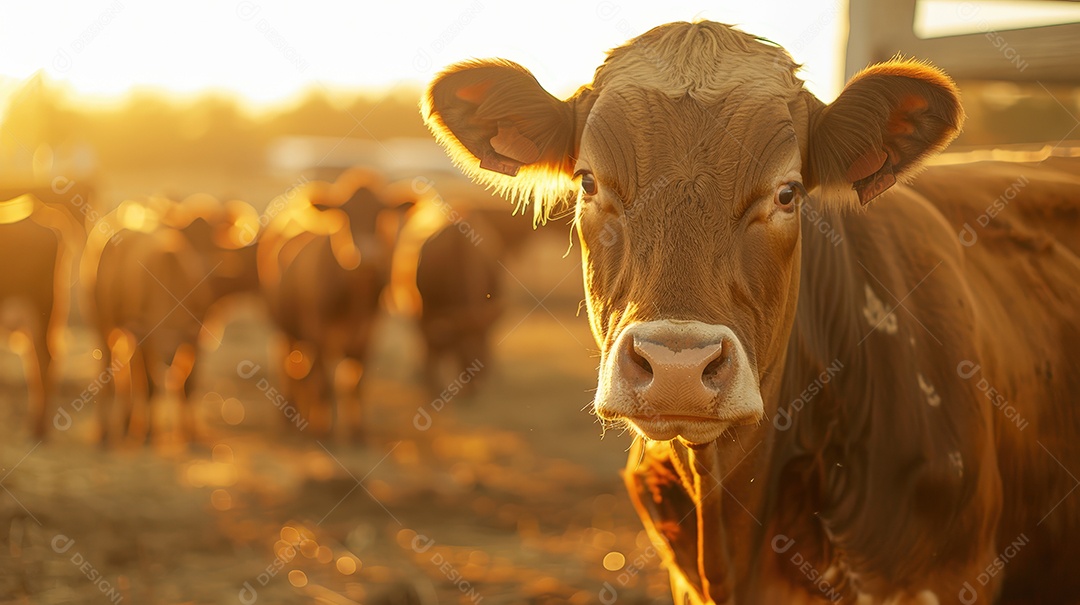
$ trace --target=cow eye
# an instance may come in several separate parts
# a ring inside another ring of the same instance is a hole
[[[786,210],[792,209],[801,196],[804,190],[802,184],[795,182],[790,182],[782,185],[777,189],[775,196],[775,203],[782,208]]]
[[[581,179],[580,184],[582,192],[587,196],[591,196],[597,194],[597,184],[595,176],[590,172],[583,172],[585,171],[579,173]]]

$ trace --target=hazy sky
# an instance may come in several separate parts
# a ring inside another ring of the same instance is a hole
[[[552,93],[565,96],[589,80],[607,50],[663,22],[703,18],[728,23],[781,44],[803,65],[808,87],[828,102],[842,87],[842,59],[846,40],[847,0],[600,0],[517,2],[486,0],[377,1],[191,0],[183,3],[152,0],[29,1],[0,4],[0,95],[42,68],[53,79],[67,82],[80,92],[110,96],[123,93],[135,85],[160,86],[175,92],[191,93],[213,88],[234,90],[256,103],[282,101],[313,84],[351,89],[425,83],[444,65],[468,58],[502,56],[527,66]],[[916,30],[926,33],[1013,27],[1046,22],[1080,20],[1080,3],[967,0],[921,0]]]
[[[732,24],[781,44],[806,66],[803,75],[812,90],[829,99],[839,90],[847,9],[846,0],[752,1],[667,0],[643,2],[613,0],[498,2],[494,0],[411,2],[355,2],[252,0],[194,0],[181,3],[129,0],[91,0],[66,2],[5,2],[0,9],[0,73],[9,88],[44,67],[51,79],[67,82],[80,92],[114,96],[136,85],[152,85],[187,94],[213,87],[234,90],[257,103],[287,99],[308,84],[352,88],[426,82],[444,65],[472,57],[504,57],[526,65],[551,92],[564,96],[590,80],[605,51],[655,26],[670,21],[704,18]]]

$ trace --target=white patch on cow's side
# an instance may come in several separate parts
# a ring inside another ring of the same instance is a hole
[[[964,466],[962,454],[958,451],[953,451],[955,452],[950,452],[949,456],[950,462],[955,469],[957,473],[958,477],[963,477],[963,472]]]
[[[894,313],[888,309],[877,296],[869,284],[865,284],[865,290],[866,304],[863,309],[864,316],[868,322],[874,329],[890,334],[896,334],[898,330],[898,321]]]
[[[926,397],[928,404],[933,407],[940,407],[940,397],[936,392],[936,390],[932,384],[928,383],[921,373],[917,373],[917,378],[920,388]]]

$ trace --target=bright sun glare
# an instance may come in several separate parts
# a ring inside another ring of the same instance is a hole
[[[593,69],[603,60],[604,52],[657,25],[676,20],[710,19],[732,24],[785,46],[804,67],[802,74],[811,90],[827,100],[839,92],[847,7],[845,0],[824,0],[717,4],[678,0],[654,3],[602,0],[587,2],[497,3],[486,0],[407,3],[360,3],[317,0],[300,5],[279,0],[196,0],[178,5],[120,0],[93,1],[7,3],[0,10],[0,75],[10,89],[43,68],[50,79],[66,83],[79,93],[106,98],[121,95],[133,87],[151,87],[187,95],[211,89],[231,90],[257,105],[283,101],[312,86],[332,89],[385,88],[397,85],[421,85],[447,64],[473,57],[504,57],[526,65],[553,94],[566,95],[591,79]]]

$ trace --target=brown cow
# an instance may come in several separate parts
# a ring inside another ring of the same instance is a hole
[[[381,197],[387,187],[376,173],[358,169],[343,174],[334,184],[313,181],[270,222],[258,245],[258,274],[274,321],[285,336],[287,347],[282,358],[286,380],[286,396],[293,401],[316,432],[328,433],[333,427],[341,438],[361,438],[360,383],[383,289],[389,280],[392,228],[387,228],[382,218],[388,207]],[[336,420],[332,418],[330,400],[336,401]]]
[[[785,50],[721,24],[700,22],[663,25],[612,51],[589,85],[565,102],[546,93],[525,69],[505,61],[475,61],[452,66],[434,81],[424,100],[425,121],[469,175],[549,214],[573,182],[580,190],[576,207],[590,322],[602,355],[595,410],[604,421],[627,423],[643,437],[631,453],[625,477],[646,526],[666,556],[677,603],[1074,603],[1080,600],[1080,496],[1074,495],[1079,471],[1080,313],[1080,178],[1048,168],[1005,164],[931,169],[915,189],[900,185],[863,213],[858,208],[909,176],[956,135],[964,119],[956,89],[946,75],[923,63],[898,60],[870,67],[852,79],[834,102],[826,106],[804,89]],[[1009,207],[995,200],[1011,187],[1017,199]]]
[[[220,345],[231,304],[242,295],[261,295],[257,267],[257,240],[260,234],[260,215],[250,204],[240,200],[223,201],[209,194],[201,193],[188,196],[178,203],[165,198],[153,198],[148,202],[161,215],[163,224],[181,231],[194,250],[213,270],[207,280],[212,294],[212,306],[200,317],[204,330],[203,348],[213,349]]]
[[[199,195],[178,202],[156,197],[145,202],[125,201],[93,230],[80,269],[91,318],[105,344],[103,357],[114,382],[118,415],[106,398],[99,402],[102,440],[118,441],[125,433],[138,440],[151,438],[155,427],[153,397],[159,391],[180,404],[180,438],[186,442],[197,436],[191,400],[195,379],[194,371],[201,337],[209,335],[205,324],[213,303],[232,293],[256,287],[254,245],[258,216],[243,202],[222,203],[211,197]]]
[[[0,272],[0,342],[7,342],[23,361],[29,401],[28,414],[30,431],[37,438],[43,438],[46,432],[48,404],[54,388],[53,358],[59,351],[61,343],[61,329],[66,323],[71,282],[71,261],[84,234],[69,212],[61,207],[43,202],[55,197],[53,190],[18,189],[0,192],[0,257],[5,259]]]
[[[503,209],[495,215],[491,209],[473,208],[468,204],[449,202],[436,194],[423,197],[410,212],[396,245],[393,260],[392,291],[396,308],[416,318],[426,346],[425,377],[428,388],[436,395],[448,387],[446,369],[463,391],[476,385],[474,377],[490,364],[490,331],[503,312],[501,284],[505,271],[499,265],[510,249],[518,247],[527,239],[521,229],[531,230],[529,222],[523,216],[512,216]]]

